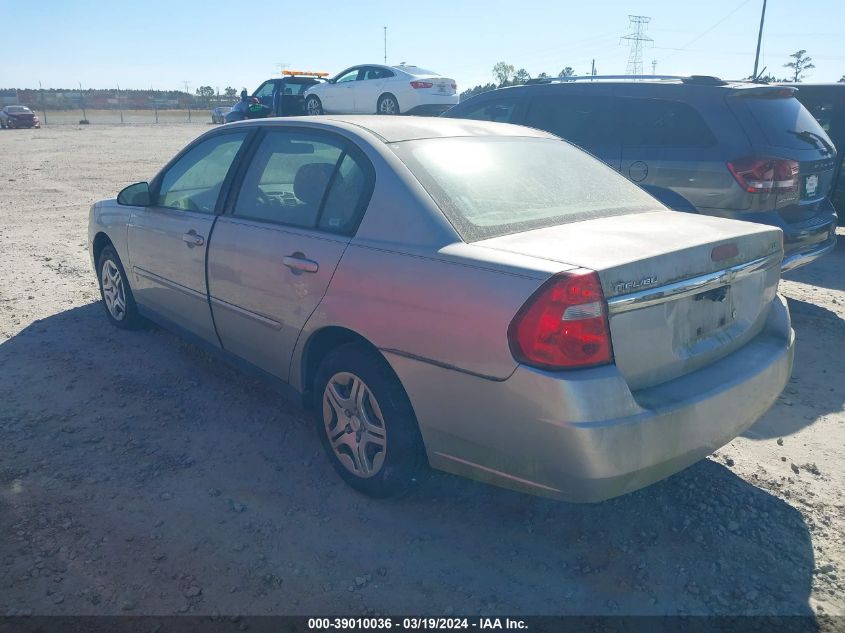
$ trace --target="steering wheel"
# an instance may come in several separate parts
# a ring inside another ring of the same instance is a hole
[[[273,203],[272,199],[262,190],[260,188],[256,188],[257,190],[256,202],[262,206],[271,206]]]

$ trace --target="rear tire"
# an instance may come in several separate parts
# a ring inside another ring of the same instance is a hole
[[[103,248],[98,260],[97,271],[101,296],[107,317],[111,324],[122,329],[137,329],[143,326],[145,320],[139,315],[126,273],[114,248],[110,245]]]
[[[314,403],[316,428],[332,465],[344,481],[356,490],[372,497],[383,498],[401,495],[423,479],[428,470],[424,446],[411,404],[402,386],[385,361],[377,352],[359,343],[350,343],[331,351],[320,364],[314,381]]]
[[[316,116],[324,114],[324,113],[320,99],[315,95],[310,95],[306,100],[305,106],[307,115]]]
[[[381,96],[377,103],[377,113],[383,115],[399,115],[400,113],[399,105],[396,97],[389,93]]]

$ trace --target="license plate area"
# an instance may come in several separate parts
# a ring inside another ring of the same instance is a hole
[[[736,317],[731,290],[731,286],[727,285],[694,295],[693,300],[689,306],[688,314],[689,334],[691,340],[698,341],[711,335],[715,332],[730,325]]]
[[[819,194],[819,174],[811,174],[803,177],[802,188],[802,198],[816,198]]]

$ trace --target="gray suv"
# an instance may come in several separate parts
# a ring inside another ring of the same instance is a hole
[[[482,93],[459,104],[442,115],[447,117],[508,122],[546,130],[586,149],[674,209],[769,224],[784,230],[785,271],[811,262],[834,248],[837,217],[829,198],[837,158],[836,151],[824,130],[794,96],[795,88],[725,81],[712,77],[696,76],[681,78],[660,77],[636,81],[620,77],[596,78],[592,81],[542,80]]]

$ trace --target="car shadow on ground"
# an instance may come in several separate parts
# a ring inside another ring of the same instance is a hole
[[[784,274],[785,279],[823,288],[834,290],[845,291],[845,252],[845,228],[841,227],[838,230],[838,241],[834,250],[818,260],[808,265]]]
[[[89,304],[36,322],[0,345],[0,525],[10,542],[0,548],[0,613],[22,608],[37,614],[191,613],[474,614],[812,614],[808,606],[814,562],[808,526],[793,507],[709,459],[642,491],[595,505],[566,504],[507,491],[438,473],[400,500],[372,500],[354,493],[340,481],[324,457],[308,415],[257,380],[249,378],[161,329],[123,332],[108,326],[99,304]]]
[[[789,298],[788,303],[796,336],[796,350],[792,377],[781,398],[764,416],[742,435],[750,439],[762,440],[788,436],[814,423],[826,414],[840,411],[845,401],[845,393],[839,386],[840,378],[834,371],[827,375],[827,369],[818,366],[817,358],[823,358],[827,350],[845,348],[845,322],[835,313],[823,307],[800,300]]]

